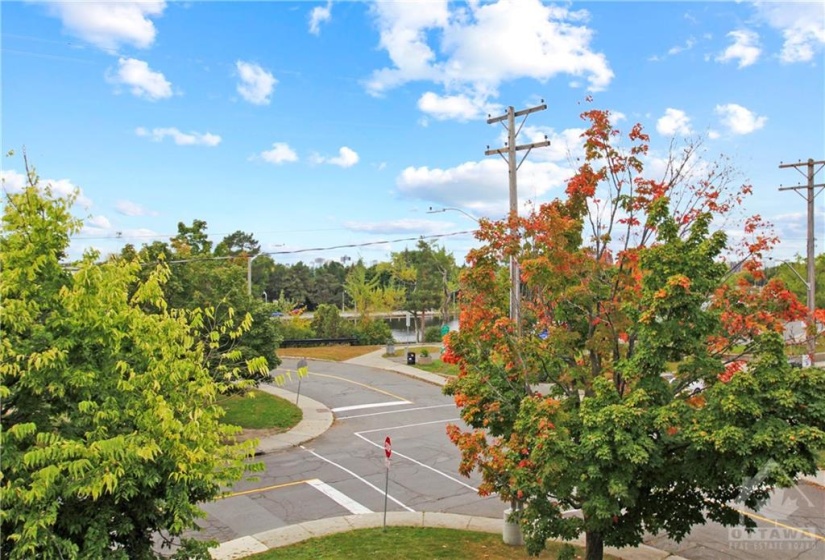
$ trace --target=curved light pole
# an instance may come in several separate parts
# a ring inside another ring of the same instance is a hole
[[[429,214],[437,213],[441,213],[449,211],[453,211],[458,212],[464,215],[479,224],[479,218],[478,218],[459,208],[453,207],[447,207],[435,209],[431,206],[427,212]]]

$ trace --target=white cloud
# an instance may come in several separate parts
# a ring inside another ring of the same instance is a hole
[[[313,163],[335,165],[344,168],[352,167],[359,162],[359,156],[355,151],[348,147],[345,146],[340,148],[338,156],[332,157],[325,157],[318,154],[313,154],[312,159]]]
[[[128,86],[133,95],[154,101],[170,97],[173,95],[171,84],[162,73],[151,70],[146,62],[137,59],[120,57],[118,61],[118,67],[116,73],[107,72],[107,80],[112,84]]]
[[[683,110],[667,108],[664,115],[657,120],[656,129],[659,133],[666,136],[683,135],[688,135],[691,133],[690,124],[690,119]]]
[[[529,157],[537,161],[547,161],[568,163],[584,155],[583,142],[581,135],[586,131],[582,128],[572,128],[556,132],[553,128],[526,126],[521,131],[518,143],[536,143],[546,139],[551,142],[550,146],[540,148],[532,150]],[[499,137],[499,145],[503,146],[507,140],[506,133]]]
[[[498,85],[507,80],[530,78],[543,82],[563,74],[587,80],[590,90],[603,90],[614,77],[605,56],[590,49],[593,31],[584,24],[588,13],[559,6],[546,6],[538,0],[500,0],[490,3],[474,2],[455,4],[442,0],[427,3],[424,10],[420,4],[411,2],[382,2],[371,5],[380,31],[380,46],[386,50],[393,66],[376,70],[367,82],[367,90],[375,95],[411,81],[429,81],[444,86],[444,94],[433,94],[419,101],[419,107],[429,107],[434,115],[468,118],[471,106],[483,107],[489,99],[498,97]]]
[[[469,161],[452,168],[407,167],[396,179],[397,192],[403,197],[423,200],[442,206],[467,208],[473,215],[494,217],[505,215],[509,207],[508,166],[499,159],[490,158],[478,162]],[[553,189],[560,188],[572,174],[572,170],[550,162],[537,162],[527,159],[519,170],[519,189],[521,206],[525,207],[527,200],[537,201]]]
[[[146,48],[152,45],[156,36],[156,30],[153,21],[149,18],[160,16],[164,11],[166,3],[162,1],[130,1],[121,0],[106,2],[92,2],[70,1],[46,2],[49,13],[59,18],[67,32],[107,51],[115,51],[122,45],[128,45],[140,48]]]
[[[241,81],[237,86],[238,93],[248,102],[258,105],[268,105],[270,102],[270,97],[277,82],[276,78],[269,72],[265,70],[258,64],[238,60],[236,63],[236,68]]]
[[[443,120],[454,119],[460,121],[465,121],[483,116],[488,113],[484,106],[483,100],[472,99],[465,95],[451,95],[441,96],[432,92],[425,92],[418,101],[418,109],[438,120]]]
[[[825,45],[825,15],[821,2],[756,2],[754,6],[761,17],[772,27],[782,32],[784,40],[783,46],[779,56],[781,61],[786,63],[803,62],[811,61],[816,53],[822,50]]]
[[[128,200],[118,200],[115,205],[115,210],[119,213],[124,215],[133,217],[148,216],[155,216],[159,213],[147,209],[141,205]]]
[[[273,146],[271,150],[260,152],[259,157],[264,160],[264,161],[278,165],[284,163],[297,161],[298,157],[295,151],[286,143],[282,143],[273,143]]]
[[[709,139],[714,140],[720,138],[721,134],[717,131],[712,129],[708,131],[707,135]]]
[[[767,120],[766,116],[758,116],[753,112],[744,107],[737,104],[716,105],[715,111],[720,117],[720,122],[734,134],[741,135],[748,134],[762,128]]]
[[[135,132],[138,136],[145,137],[150,137],[154,141],[159,142],[167,137],[171,137],[176,145],[201,145],[211,147],[217,146],[221,141],[221,136],[207,132],[203,133],[192,132],[188,133],[184,133],[174,127],[164,128],[155,128],[150,131],[142,127],[138,127]]]
[[[721,62],[738,61],[738,68],[743,68],[753,64],[757,61],[761,53],[761,49],[758,45],[759,39],[758,34],[749,30],[738,30],[727,33],[727,36],[731,38],[733,42],[727,47],[723,53],[716,57],[716,60]]]
[[[351,231],[378,234],[403,234],[426,235],[435,235],[451,231],[454,227],[451,223],[433,220],[411,219],[400,219],[396,220],[379,222],[364,222],[350,221],[344,222],[343,226]]]
[[[105,216],[101,215],[97,215],[88,218],[85,220],[85,224],[91,227],[102,229],[107,229],[111,228],[111,224],[109,220]]]
[[[672,56],[691,49],[695,46],[696,42],[695,38],[691,37],[686,40],[685,45],[677,45],[670,48],[667,52],[668,56]]]
[[[331,19],[331,1],[328,1],[326,6],[315,6],[310,13],[309,22],[309,32],[317,36],[320,32],[320,24],[324,22],[329,22]]]
[[[77,193],[76,203],[85,209],[89,209],[93,204],[91,200],[83,194],[82,189],[67,179],[41,179],[38,184],[40,188],[49,187],[54,195],[60,197],[65,197]],[[19,193],[23,191],[28,183],[27,179],[25,175],[14,170],[6,170],[0,169],[0,183],[5,191],[9,193]]]

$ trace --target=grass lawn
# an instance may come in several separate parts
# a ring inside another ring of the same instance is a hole
[[[273,429],[279,432],[286,431],[298,424],[302,418],[302,411],[292,403],[284,399],[259,390],[253,390],[244,395],[233,395],[218,402],[226,411],[226,415],[220,420],[224,423],[236,425],[246,429]]]
[[[319,359],[335,361],[344,361],[385,347],[381,346],[365,346],[333,345],[335,346],[303,347],[279,348],[276,353],[280,357]]]
[[[250,557],[255,560],[343,560],[347,559],[360,560],[365,558],[403,560],[440,559],[459,560],[506,560],[536,558],[528,556],[524,547],[513,547],[503,544],[501,535],[448,529],[409,527],[388,527],[386,532],[379,528],[358,530],[312,539],[290,546],[275,549]],[[547,550],[537,558],[555,559],[562,545],[550,542]],[[616,557],[605,554],[605,559],[616,560]],[[579,557],[583,557],[583,550],[577,549]]]
[[[439,359],[435,359],[429,364],[424,364],[416,363],[415,367],[419,368],[419,369],[433,373],[450,376],[456,376],[459,372],[459,368],[457,365],[444,363]]]

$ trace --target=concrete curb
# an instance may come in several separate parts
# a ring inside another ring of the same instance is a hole
[[[386,370],[391,371],[429,383],[441,386],[445,385],[447,381],[445,377],[422,370],[414,367],[396,363],[383,357],[385,351],[381,349],[376,351],[344,361],[345,363]]]
[[[321,435],[332,425],[334,418],[333,414],[328,407],[317,401],[302,395],[298,399],[298,406],[301,410],[303,418],[295,427],[285,433],[260,438],[256,454],[266,454],[298,446]],[[291,392],[269,384],[261,384],[258,389],[285,399],[291,402],[295,402],[296,393]]]
[[[274,529],[226,542],[210,550],[213,560],[235,560],[276,548],[292,545],[311,538],[326,536],[359,529],[383,527],[383,512],[370,514],[352,515],[318,520]],[[386,518],[387,526],[406,527],[443,528],[501,534],[503,529],[503,520],[499,519],[433,512],[388,512]],[[618,549],[610,547],[605,547],[605,552],[626,560],[684,560],[683,558],[646,545],[640,545],[639,547]],[[581,537],[571,543],[580,546],[584,546],[584,539]]]

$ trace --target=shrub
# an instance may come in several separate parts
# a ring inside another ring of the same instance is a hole
[[[429,343],[442,343],[441,326],[431,326],[425,328],[424,335],[424,342]]]
[[[278,326],[279,333],[282,340],[316,338],[316,333],[312,328],[309,320],[296,317],[291,318],[279,319],[273,319]]]
[[[359,345],[374,345],[385,344],[392,339],[392,332],[388,323],[382,320],[366,319],[358,323],[354,333]]]

